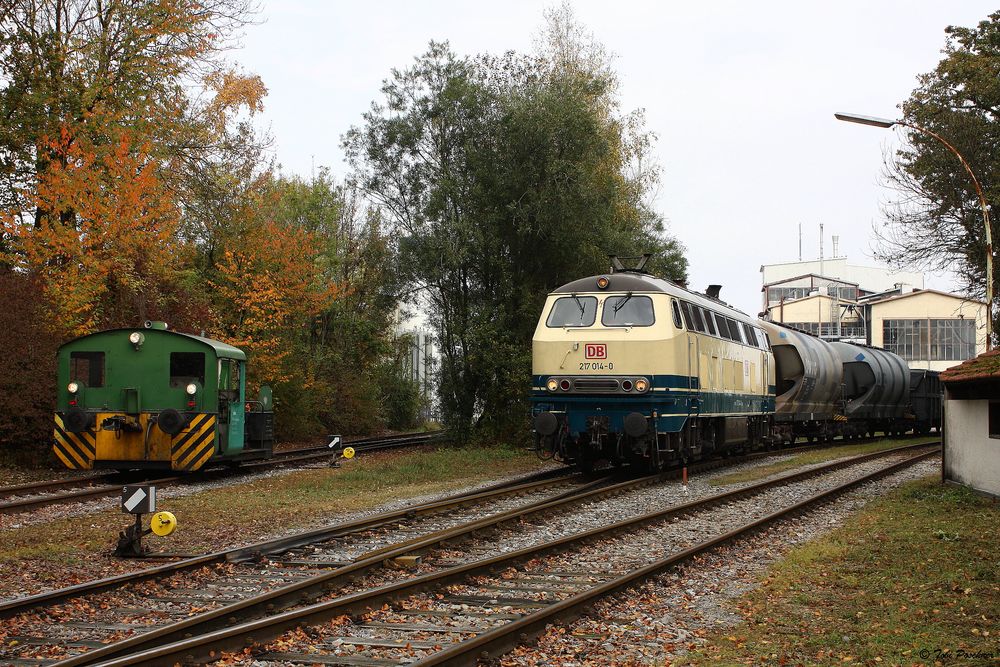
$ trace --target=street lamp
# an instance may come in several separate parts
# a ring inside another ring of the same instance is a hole
[[[839,120],[883,128],[890,128],[896,125],[904,126],[931,136],[940,142],[956,156],[969,175],[972,181],[980,202],[983,218],[986,242],[986,276],[987,327],[986,346],[987,351],[991,348],[991,342],[993,326],[992,316],[993,294],[993,262],[992,235],[987,202],[980,184],[970,166],[955,147],[938,134],[924,127],[901,120],[893,120],[847,113],[835,113],[835,117]]]

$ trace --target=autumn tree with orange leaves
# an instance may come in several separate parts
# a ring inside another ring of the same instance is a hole
[[[169,283],[182,252],[174,236],[180,214],[176,202],[159,175],[161,163],[151,155],[149,144],[125,128],[109,131],[115,138],[98,144],[85,134],[64,128],[56,138],[44,138],[45,151],[55,158],[39,177],[35,188],[22,194],[35,211],[61,211],[59,219],[45,215],[28,221],[22,211],[4,210],[2,220],[9,242],[5,259],[10,266],[40,277],[55,330],[68,335],[81,335],[105,326],[124,326],[147,316],[146,301],[156,301],[162,285]]]
[[[255,225],[254,234],[242,236],[225,250],[223,259],[218,268],[218,276],[212,284],[226,308],[220,315],[220,337],[245,350],[254,359],[254,375],[274,383],[288,382],[296,371],[290,362],[296,331],[309,323],[312,317],[327,309],[338,294],[338,286],[321,280],[317,274],[315,262],[321,251],[320,239],[313,233],[302,228],[266,219]],[[307,374],[299,379],[307,390],[315,380]]]
[[[391,264],[393,250],[374,219],[356,229],[353,224],[367,214],[343,205],[344,193],[322,178],[310,184],[275,177],[265,138],[252,125],[268,91],[260,78],[225,60],[226,51],[253,16],[252,0],[14,0],[0,3],[0,183],[0,292],[0,302],[13,302],[30,287],[33,308],[0,311],[0,327],[17,340],[50,342],[46,345],[17,347],[17,355],[0,353],[0,431],[28,441],[34,428],[41,443],[50,427],[44,406],[28,415],[7,398],[24,387],[12,383],[30,368],[46,369],[55,341],[109,327],[130,326],[145,319],[159,319],[182,331],[206,332],[247,350],[250,382],[274,384],[279,432],[307,435],[325,428],[370,430],[384,425],[382,377],[394,382],[398,373],[386,366],[397,299]]]

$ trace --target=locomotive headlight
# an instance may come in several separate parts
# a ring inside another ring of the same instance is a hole
[[[186,387],[186,393],[193,396],[197,391],[197,385],[194,383],[189,383]]]
[[[605,276],[600,276],[597,281],[597,287],[602,290],[607,288],[609,284],[609,279]]]
[[[74,381],[75,382],[71,382],[67,385],[67,389],[69,393],[74,394],[78,393],[80,387],[78,383]]]
[[[137,331],[133,331],[129,336],[129,341],[134,347],[137,351],[140,348],[144,341],[144,334]]]
[[[635,381],[634,385],[636,392],[645,392],[649,387],[648,381],[644,378],[640,378]]]
[[[558,387],[558,382],[555,378],[550,378],[546,384],[547,389],[551,392],[555,392]]]

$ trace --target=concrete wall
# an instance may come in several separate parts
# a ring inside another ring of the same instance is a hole
[[[985,351],[986,341],[986,313],[984,304],[954,296],[925,291],[913,293],[873,304],[871,310],[871,321],[869,326],[871,334],[871,345],[879,347],[883,347],[883,320],[891,319],[976,319],[976,335],[975,356]],[[916,360],[908,361],[909,367],[939,371],[958,364],[965,359],[936,361]]]
[[[862,289],[877,293],[891,289],[898,283],[901,283],[923,289],[924,279],[922,273],[906,272],[892,272],[884,268],[859,266],[848,264],[846,256],[833,259],[818,260],[767,265],[761,266],[762,284],[769,284],[809,273],[813,273],[858,284]]]
[[[820,294],[784,303],[783,305],[774,305],[770,309],[771,320],[775,322],[794,323],[810,322],[817,323],[827,323],[836,322],[836,312],[840,311],[842,324],[857,324],[859,317],[854,313],[847,313],[843,307],[851,302],[841,300],[837,301],[833,298],[824,294]]]
[[[945,400],[945,434],[946,442],[943,465],[945,480],[961,483],[979,491],[1000,496],[1000,439],[990,439],[988,432],[988,400]]]

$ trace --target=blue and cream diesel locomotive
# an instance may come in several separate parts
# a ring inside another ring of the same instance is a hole
[[[925,433],[941,424],[941,394],[936,372],[909,369],[903,358],[885,350],[843,342],[829,342],[776,323],[756,320],[720,301],[718,285],[702,295],[643,272],[641,266],[627,270],[614,258],[610,274],[587,277],[564,285],[548,296],[534,335],[532,392],[533,428],[538,452],[587,469],[600,459],[652,470],[707,455],[760,448],[805,438],[813,440],[876,434]]]
[[[641,267],[627,271],[615,260],[616,270],[609,274],[583,278],[560,287],[548,296],[534,335],[532,400],[535,432],[539,450],[587,469],[601,458],[652,469],[705,454],[764,443],[769,437],[775,405],[775,369],[766,334],[755,320],[718,300],[716,290],[702,295],[642,272]]]

